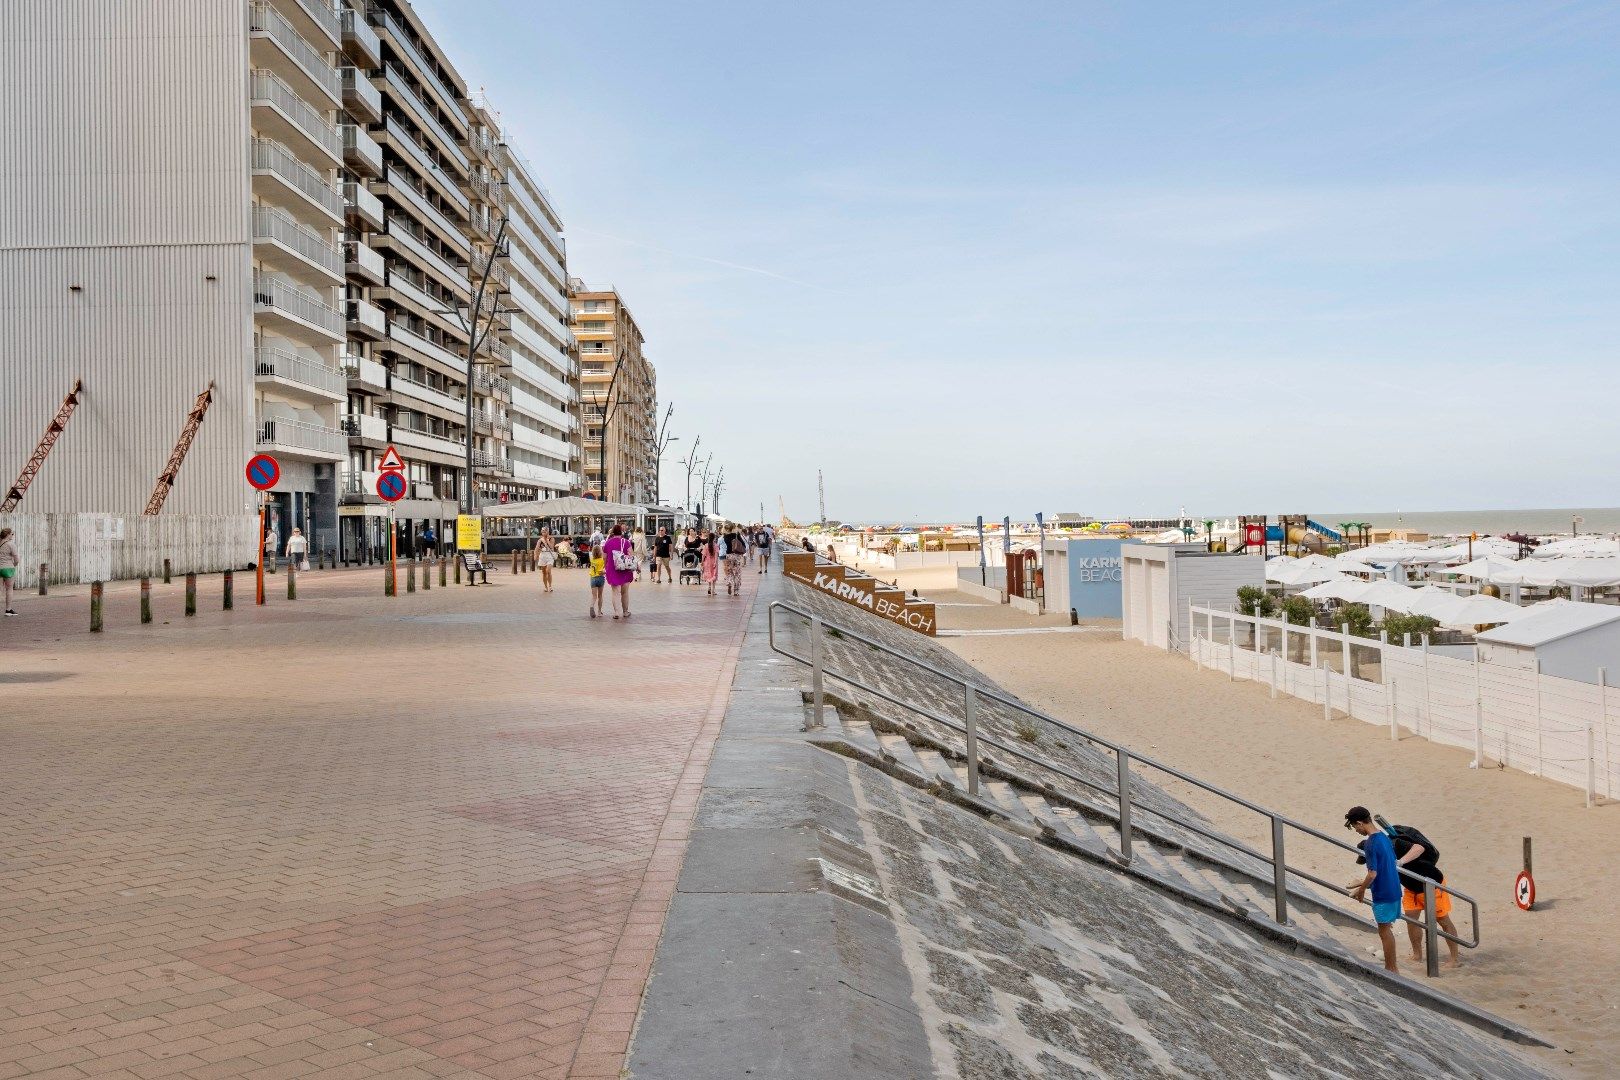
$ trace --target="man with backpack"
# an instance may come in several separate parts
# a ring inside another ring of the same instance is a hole
[[[1357,807],[1350,812],[1367,816],[1376,829],[1388,837],[1401,883],[1402,914],[1419,921],[1407,923],[1412,960],[1423,962],[1424,928],[1421,924],[1425,903],[1423,884],[1408,874],[1434,881],[1438,885],[1446,880],[1438,865],[1440,854],[1437,846],[1416,827],[1407,825],[1391,825],[1380,816],[1366,815],[1365,808]],[[1451,900],[1448,891],[1437,887],[1435,891],[1436,920],[1439,928],[1452,937],[1458,936],[1451,916]],[[1451,967],[1461,964],[1457,942],[1448,937],[1446,941],[1449,950]],[[1357,845],[1365,850],[1366,840]],[[1358,862],[1367,861],[1364,855]]]
[[[758,556],[758,573],[763,574],[768,572],[771,543],[772,543],[770,533],[765,525],[761,524],[755,526],[753,541]]]

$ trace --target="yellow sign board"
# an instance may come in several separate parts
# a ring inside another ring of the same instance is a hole
[[[479,552],[482,546],[482,518],[478,515],[458,515],[456,526],[457,550]]]

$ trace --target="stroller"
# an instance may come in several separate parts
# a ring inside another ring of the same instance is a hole
[[[695,550],[682,551],[678,579],[680,584],[696,584],[701,582],[701,557],[699,552]]]

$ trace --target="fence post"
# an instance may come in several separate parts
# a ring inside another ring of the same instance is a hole
[[[1595,804],[1595,760],[1594,730],[1592,722],[1588,720],[1586,727],[1586,745],[1587,763],[1586,792],[1585,805],[1589,808]]]
[[[1283,692],[1288,694],[1287,685],[1290,657],[1288,638],[1288,629],[1289,623],[1286,610],[1279,620],[1280,630],[1280,650],[1282,661]]]
[[[1421,718],[1429,722],[1430,737],[1432,741],[1434,728],[1432,716],[1431,685],[1429,663],[1429,645],[1430,641],[1428,633],[1423,633],[1422,640],[1424,703]],[[1415,728],[1417,732],[1421,737],[1421,730]]]
[[[1270,667],[1270,696],[1274,701],[1278,695],[1278,676],[1277,655],[1272,652]]]
[[[103,583],[98,580],[92,582],[90,597],[91,601],[90,612],[90,632],[99,632],[103,631]]]
[[[1398,724],[1398,708],[1397,683],[1392,680],[1387,685],[1387,689],[1389,709],[1389,724],[1391,741],[1399,741]]]
[[[163,584],[171,584],[171,558],[163,558]]]
[[[1536,735],[1536,744],[1537,776],[1544,776],[1544,739],[1541,664],[1540,659],[1534,659],[1533,664],[1534,692],[1534,708]]]
[[[407,559],[405,562],[405,571],[406,593],[414,593],[416,590],[416,568],[413,562]]]
[[[1606,667],[1599,667],[1600,716],[1599,720],[1602,728],[1602,749],[1604,777],[1604,793],[1606,798],[1613,798],[1613,777],[1611,768],[1609,748],[1609,728],[1607,708],[1607,694]]]
[[[197,599],[197,577],[195,572],[186,573],[185,616],[192,617],[196,615]]]
[[[223,610],[233,610],[233,571],[228,569],[223,572],[223,581],[222,600]]]
[[[1235,681],[1235,657],[1237,649],[1235,636],[1236,616],[1234,612],[1229,618],[1228,648],[1229,654],[1229,681]]]
[[[977,692],[975,687],[970,684],[964,684],[964,712],[969,794],[977,796],[979,792],[980,781],[979,758],[977,735]]]
[[[1118,821],[1122,860],[1128,864],[1132,858],[1132,847],[1133,843],[1131,817],[1129,752],[1122,747],[1116,748],[1117,772]]]
[[[1424,883],[1424,922],[1426,975],[1431,978],[1439,977],[1438,941],[1438,932],[1436,910],[1435,881],[1425,878]]]
[[[1345,711],[1347,719],[1352,718],[1352,693],[1353,689],[1351,648],[1348,622],[1344,622],[1340,626],[1343,675],[1345,681],[1346,697],[1346,704]]]
[[[289,560],[286,576],[287,599],[291,600],[296,600],[297,596],[296,585],[296,580],[297,568],[296,567],[297,559]]]
[[[1282,821],[1276,814],[1272,814],[1271,819],[1274,910],[1276,921],[1283,926],[1288,924],[1288,907],[1286,887],[1287,875],[1284,844],[1284,826]]]
[[[446,587],[447,583],[447,558],[441,554],[438,557],[439,582],[440,587]]]
[[[149,577],[141,577],[140,582],[140,623],[149,625],[153,620],[151,600],[151,581]]]
[[[1481,674],[1477,643],[1475,644],[1473,663],[1475,701],[1474,705],[1475,725],[1475,747],[1473,768],[1480,769],[1484,768],[1483,745],[1483,719]]]
[[[451,559],[454,569],[454,584],[461,585],[461,559],[457,556]]]
[[[38,596],[47,596],[48,568],[48,564],[43,562],[39,564],[38,589]]]
[[[812,683],[812,717],[809,728],[820,728],[825,726],[824,713],[824,678],[822,652],[823,626],[819,616],[812,615],[810,619]]]

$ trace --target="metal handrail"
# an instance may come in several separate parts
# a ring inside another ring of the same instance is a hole
[[[1128,864],[1132,859],[1134,811],[1141,810],[1261,861],[1271,868],[1275,922],[1287,926],[1289,875],[1344,895],[1346,889],[1286,861],[1285,832],[1290,828],[1357,856],[1362,854],[1358,848],[1324,832],[1183,771],[930,664],[839,624],[833,627],[841,635],[903,661],[934,676],[962,687],[965,720],[960,722],[827,667],[822,644],[824,621],[819,615],[783,601],[772,601],[767,608],[768,641],[772,651],[812,668],[812,727],[824,726],[825,676],[835,678],[964,734],[969,795],[979,795],[981,742],[1116,800],[1121,860]],[[1161,771],[1195,787],[1268,818],[1271,828],[1271,855],[1267,855],[1246,844],[1161,809],[1138,802],[1129,790],[1133,762]],[[1041,759],[978,730],[977,709],[982,697],[1065,730],[1113,753],[1116,763],[1116,785],[1110,790],[1057,763]],[[1470,907],[1471,938],[1464,938],[1439,929],[1436,908],[1436,882],[1398,866],[1401,877],[1420,884],[1425,899],[1422,919],[1401,913],[1400,920],[1424,929],[1427,975],[1438,976],[1437,944],[1440,937],[1472,950],[1479,945],[1479,912],[1477,900],[1445,884],[1446,893]],[[806,658],[779,645],[776,639],[775,611],[780,608],[810,621],[810,656]],[[1376,925],[1372,920],[1349,912],[1340,912],[1364,925]]]

